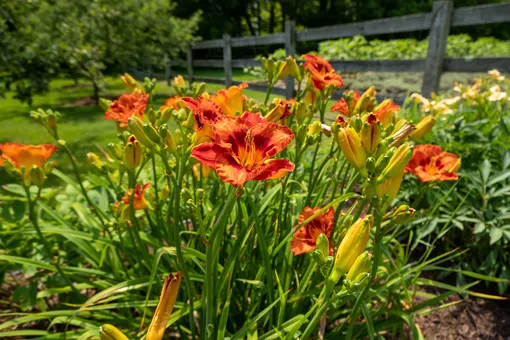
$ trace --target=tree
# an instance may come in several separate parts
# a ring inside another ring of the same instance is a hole
[[[103,72],[108,69],[125,70],[130,67],[161,67],[165,55],[174,56],[185,50],[186,46],[193,38],[201,14],[197,10],[187,19],[173,17],[174,4],[167,0],[93,0],[89,1],[75,0],[40,0],[31,5],[11,6],[14,20],[0,22],[1,33],[5,34],[10,42],[17,40],[15,44],[11,45],[5,55],[12,65],[0,65],[2,72],[7,74],[20,90],[29,89],[20,99],[29,101],[32,94],[45,90],[49,79],[67,73],[75,77],[83,76],[93,83],[94,97],[98,102],[103,76]],[[38,88],[29,85],[39,80],[42,85]],[[38,68],[36,78],[30,73]],[[20,69],[28,71],[16,76]],[[34,59],[27,59],[28,54]],[[17,84],[26,84],[30,86],[22,86]]]

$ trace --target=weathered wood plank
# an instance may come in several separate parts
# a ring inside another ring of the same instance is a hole
[[[486,72],[492,69],[497,69],[501,72],[510,73],[510,58],[477,58],[473,59],[445,59],[443,65],[443,72]]]
[[[225,79],[223,78],[214,77],[200,76],[194,76],[193,81],[198,82],[203,82],[217,84],[222,84],[222,86],[225,82]]]
[[[285,47],[286,55],[294,57],[296,54],[296,27],[294,21],[285,21]],[[295,85],[295,80],[292,76],[288,75],[285,79],[285,95],[287,99],[295,98],[296,94]]]
[[[436,92],[439,88],[445,53],[450,27],[453,10],[453,1],[447,0],[449,1],[435,1],[433,4],[432,14],[433,20],[429,35],[429,41],[422,85],[422,94],[429,96],[432,92]]]
[[[213,40],[206,40],[204,41],[196,42],[192,45],[193,49],[203,49],[218,48],[222,48],[223,46],[223,39],[215,39]]]
[[[356,35],[366,35],[364,36],[404,32],[408,32],[426,30],[430,28],[432,19],[431,13],[421,13],[417,14],[381,19],[373,20],[356,23],[344,24],[321,27],[305,30],[297,33],[297,41],[306,41],[317,40],[336,39],[344,37],[350,37]]]
[[[261,62],[260,60],[250,59],[233,59],[232,62],[232,67],[236,68],[255,67],[261,67]]]
[[[232,84],[232,54],[231,39],[230,35],[224,33],[223,38],[223,43],[224,41],[223,50],[223,63],[224,67],[225,85],[226,87],[230,87]]]
[[[263,84],[260,84],[248,83],[248,90],[253,90],[262,92],[266,92],[267,90],[267,85]],[[285,95],[285,89],[283,88],[276,88],[276,87],[272,89],[272,93],[276,95],[283,96]],[[243,83],[243,81],[233,81],[233,84],[236,85]]]
[[[473,6],[455,9],[453,13],[452,26],[467,26],[493,23],[510,22],[510,3],[502,3],[500,4],[490,4],[477,6]]]
[[[267,45],[280,44],[284,44],[285,40],[285,35],[282,33],[277,33],[273,34],[269,34],[260,36],[240,37],[236,38],[232,38],[232,47],[256,46]]]
[[[223,68],[224,66],[223,59],[200,59],[198,60],[194,60],[193,62],[193,66],[200,67],[220,68]]]
[[[425,60],[421,59],[415,60],[338,60],[330,61],[331,65],[338,71],[357,72],[365,72],[369,71],[374,72],[423,72],[425,65]]]

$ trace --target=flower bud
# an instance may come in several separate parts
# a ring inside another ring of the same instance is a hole
[[[308,104],[314,106],[316,103],[319,96],[319,92],[312,87],[310,87],[305,94],[303,100],[305,104]]]
[[[436,120],[434,116],[430,115],[423,119],[416,125],[416,129],[410,134],[410,140],[411,140],[415,141],[420,139],[424,136],[432,129],[435,124]]]
[[[412,134],[415,129],[415,128],[414,124],[410,123],[406,123],[399,129],[390,137],[391,141],[389,145],[390,147],[397,146],[402,142],[409,136]]]
[[[277,64],[277,79],[280,80],[284,79],[290,73],[290,69],[286,61],[278,61]]]
[[[87,159],[90,164],[100,169],[102,168],[103,163],[97,154],[93,153],[94,152],[91,152],[87,153]]]
[[[399,146],[393,155],[390,159],[388,165],[384,169],[381,174],[377,179],[377,183],[382,183],[387,180],[393,177],[402,172],[409,161],[412,157],[413,153],[413,148],[409,143],[405,143]]]
[[[404,224],[408,223],[414,219],[415,211],[415,209],[411,208],[407,205],[406,204],[402,204],[396,209],[391,218],[391,222],[395,224]]]
[[[155,124],[158,118],[158,112],[152,109],[153,108],[148,108],[150,109],[147,109],[146,114],[150,123]]]
[[[373,86],[368,89],[361,95],[354,108],[353,113],[356,114],[361,114],[368,111],[372,111],[374,108],[376,101],[376,91],[374,87]]]
[[[404,174],[403,168],[400,173],[398,173],[394,176],[383,182],[377,186],[378,196],[383,198],[386,194],[388,198],[387,203],[391,203],[395,198],[399,190]]]
[[[337,251],[333,268],[329,278],[330,283],[334,285],[338,282],[341,276],[349,271],[356,259],[365,249],[369,239],[370,231],[373,225],[373,219],[372,215],[368,215],[363,218],[358,219],[348,230]]]
[[[143,129],[145,133],[149,138],[152,141],[159,144],[161,141],[159,134],[157,132],[151,124],[144,124],[143,127]]]
[[[202,189],[200,188],[195,191],[195,195],[198,201],[202,200],[205,196],[205,191]]]
[[[300,70],[299,66],[298,66],[295,58],[291,56],[288,56],[286,60],[287,65],[290,73],[292,77],[294,77],[296,80],[301,81],[303,77],[302,73]]]
[[[338,138],[339,142],[343,153],[348,162],[358,170],[364,178],[369,177],[366,168],[366,154],[359,137],[355,130],[351,127],[347,127],[339,129]]]
[[[308,137],[313,139],[317,138],[320,134],[322,130],[322,126],[320,121],[315,121],[307,127],[307,135]]]
[[[33,184],[38,186],[42,186],[45,182],[47,178],[45,173],[43,169],[40,167],[35,166],[30,169],[29,173],[30,179]]]
[[[100,327],[100,339],[103,340],[129,340],[121,331],[114,326],[109,324],[106,324]]]
[[[307,107],[305,103],[300,101],[295,104],[295,116],[297,120],[297,122],[301,124],[305,119],[306,118],[311,116],[308,113]]]
[[[128,125],[131,132],[141,144],[142,144],[150,150],[154,150],[154,149],[156,145],[149,139],[144,130],[143,127],[144,124],[142,120],[136,116],[132,116],[129,120],[129,121]]]
[[[181,75],[179,75],[173,78],[173,86],[180,88],[186,88],[186,85],[184,79]]]
[[[363,124],[361,128],[360,135],[363,147],[367,154],[371,155],[376,151],[380,141],[381,137],[381,127],[375,115],[371,114],[367,117],[367,121]]]
[[[131,91],[132,91],[138,86],[136,81],[133,77],[126,73],[121,77],[121,78],[125,86]]]
[[[139,166],[142,159],[143,153],[142,148],[135,136],[130,136],[126,145],[124,149],[124,162],[127,167],[131,169],[134,169]]]
[[[329,247],[330,245],[328,237],[324,234],[320,233],[316,240],[316,249],[320,254],[326,258],[329,256]]]
[[[114,157],[120,160],[121,159],[123,158],[123,152],[121,147],[119,144],[109,143],[108,146]]]
[[[180,272],[178,272],[174,275],[170,274],[165,279],[159,302],[146,335],[146,340],[161,340],[164,334],[168,320],[172,312],[177,296],[181,279]]]
[[[361,274],[365,273],[370,272],[372,265],[371,259],[371,255],[366,251],[365,251],[357,257],[355,261],[349,270],[346,276],[346,280],[355,281],[357,277]]]
[[[160,199],[163,201],[165,201],[169,196],[170,189],[168,185],[165,185],[161,190],[160,195]]]

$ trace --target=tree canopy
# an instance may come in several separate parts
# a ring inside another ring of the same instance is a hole
[[[174,56],[181,52],[194,37],[201,12],[196,10],[189,14],[187,18],[179,18],[173,15],[175,4],[167,0],[94,0],[90,1],[74,0],[57,0],[12,1],[3,0],[0,15],[0,72],[5,87],[15,90],[19,99],[30,101],[33,94],[46,90],[49,80],[64,73],[76,78],[85,77],[93,82],[97,98],[104,69],[125,70],[130,67],[161,67],[166,56]]]

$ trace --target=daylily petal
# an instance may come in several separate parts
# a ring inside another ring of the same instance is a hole
[[[280,178],[284,176],[289,172],[293,171],[295,164],[285,159],[270,159],[267,160],[255,170],[252,178],[250,179],[257,180],[267,180],[276,179]]]

